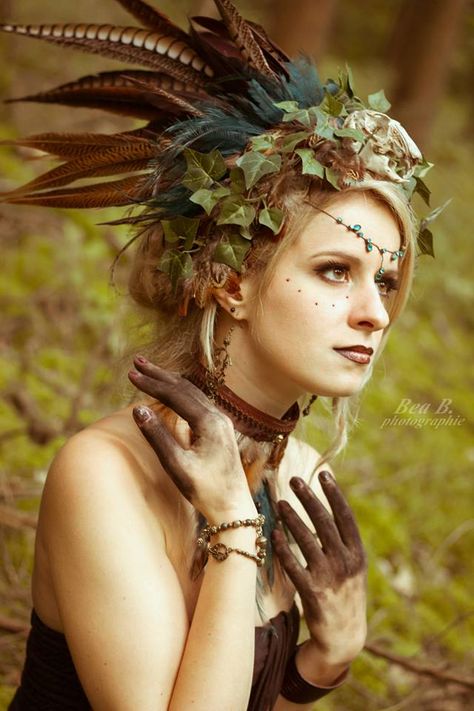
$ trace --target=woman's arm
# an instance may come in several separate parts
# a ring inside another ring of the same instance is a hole
[[[72,439],[58,456],[49,474],[42,505],[52,577],[65,632],[78,675],[95,711],[181,711],[190,707],[197,711],[246,709],[250,692],[253,667],[256,563],[235,553],[221,563],[210,559],[206,568],[190,628],[181,585],[166,552],[167,544],[163,529],[150,510],[126,456],[99,435],[87,431]],[[140,424],[143,432],[168,458],[174,481],[179,484],[185,474],[199,504],[202,488],[209,500],[205,515],[213,523],[257,516],[242,470],[242,484],[239,471],[229,471],[234,465],[234,450],[240,467],[232,426],[213,409],[212,426],[207,433],[205,423],[208,413],[201,411],[198,425],[199,457],[195,459],[191,448],[184,453],[188,469],[182,472],[177,463],[181,455],[161,429],[162,423],[154,417]],[[255,551],[255,528],[237,528],[219,533],[221,542],[250,551]],[[198,418],[199,403],[194,402],[192,418]],[[198,467],[204,481],[202,487],[195,476]],[[171,402],[177,394],[168,392],[167,399]],[[189,405],[181,403],[177,407],[184,412]],[[153,439],[161,432],[161,445]],[[212,496],[212,486],[220,486]]]

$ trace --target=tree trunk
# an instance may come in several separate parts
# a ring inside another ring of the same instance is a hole
[[[392,55],[396,72],[395,86],[391,93],[394,115],[398,118],[421,147],[426,146],[438,103],[446,86],[454,48],[467,2],[463,0],[405,0],[401,9],[393,36]]]
[[[276,43],[291,56],[303,51],[317,60],[323,55],[328,43],[335,16],[337,5],[337,0],[278,0],[274,0],[269,9],[269,21],[268,26],[269,34]]]

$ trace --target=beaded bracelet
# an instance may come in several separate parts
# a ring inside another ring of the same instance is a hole
[[[226,560],[229,554],[233,552],[255,561],[258,567],[262,567],[265,563],[267,540],[263,535],[263,526],[265,519],[264,514],[260,514],[254,519],[245,519],[222,523],[218,525],[208,525],[203,528],[197,541],[198,545],[203,547],[207,553],[211,555],[214,559],[220,562]],[[210,545],[210,540],[212,536],[229,529],[235,529],[241,527],[254,527],[256,531],[256,553],[254,554],[239,548],[228,546],[221,542]]]
[[[299,650],[302,645],[298,645],[288,660],[282,685],[280,692],[285,699],[296,704],[306,704],[320,699],[328,694],[333,690],[339,687],[346,679],[349,669],[345,670],[330,687],[319,687],[312,684],[304,679],[299,672],[296,665],[296,656]]]

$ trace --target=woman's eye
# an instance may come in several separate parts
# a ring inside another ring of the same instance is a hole
[[[385,280],[376,282],[379,287],[380,294],[384,297],[387,297],[398,290],[398,283],[394,280],[389,279]]]
[[[322,274],[326,277],[331,281],[343,282],[347,281],[349,269],[347,266],[340,264],[327,264],[321,266],[317,271]]]

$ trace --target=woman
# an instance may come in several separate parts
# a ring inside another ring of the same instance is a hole
[[[20,141],[66,159],[66,163],[7,196],[9,202],[61,206],[144,203],[145,212],[127,220],[144,226],[130,282],[131,296],[158,315],[157,344],[148,359],[138,355],[128,376],[138,391],[139,401],[76,434],[59,452],[48,474],[39,516],[34,569],[32,626],[21,685],[11,709],[218,710],[288,711],[307,708],[342,682],[365,641],[365,556],[353,515],[327,466],[321,466],[345,444],[349,399],[367,383],[390,328],[407,299],[413,271],[415,233],[409,198],[426,166],[419,151],[398,123],[374,109],[367,110],[353,92],[349,75],[322,86],[309,61],[289,62],[259,27],[244,21],[228,0],[216,0],[223,22],[200,17],[189,37],[144,2],[121,2],[151,30],[88,25],[2,28],[141,62],[155,71],[106,73],[64,86],[34,98],[104,108],[150,119],[146,128],[112,136],[44,134]],[[324,457],[290,435],[299,417],[298,402],[312,396],[303,413],[317,396],[333,397],[338,436]],[[81,178],[125,174],[120,181],[64,188]],[[299,594],[309,637],[297,647],[299,615],[293,599]]]

